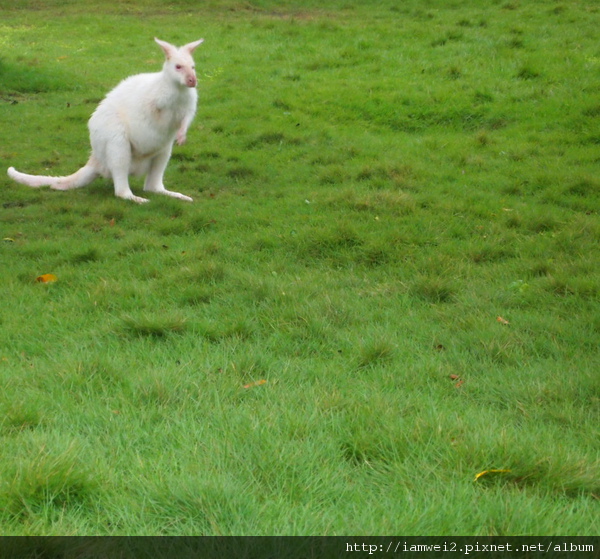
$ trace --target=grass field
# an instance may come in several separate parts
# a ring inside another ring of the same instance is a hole
[[[164,184],[195,199],[191,204],[155,196],[143,207],[114,198],[109,180],[70,193],[31,189],[0,178],[0,438],[0,524],[3,535],[183,535],[597,535],[600,509],[600,219],[600,7],[593,1],[487,0],[477,3],[435,0],[293,1],[258,0],[20,1],[0,0],[0,161],[25,172],[62,175],[78,170],[89,154],[86,121],[106,92],[129,74],[159,70],[163,60],[154,35],[179,45],[203,37],[206,42],[195,52],[201,100],[185,146],[175,148]],[[55,274],[55,283],[36,282],[41,274]]]

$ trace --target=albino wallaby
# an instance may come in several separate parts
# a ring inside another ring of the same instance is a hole
[[[186,133],[196,111],[197,95],[196,89],[197,81],[192,53],[204,40],[199,40],[178,48],[164,41],[155,38],[167,57],[161,72],[135,75],[124,80],[105,97],[91,117],[88,124],[92,153],[86,165],[72,175],[63,177],[38,176],[21,173],[10,167],[7,172],[11,178],[30,187],[48,186],[57,190],[66,190],[85,186],[99,176],[113,179],[116,196],[139,203],[149,200],[134,195],[130,189],[128,176],[147,174],[143,190],[162,194],[188,201],[193,199],[180,193],[166,190],[163,184],[163,175],[170,157],[174,140],[180,145],[186,141]]]

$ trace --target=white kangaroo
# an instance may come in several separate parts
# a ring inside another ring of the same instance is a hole
[[[86,165],[72,175],[64,177],[37,176],[21,173],[10,166],[7,174],[14,180],[31,187],[49,186],[57,190],[67,190],[85,186],[99,176],[113,179],[116,197],[143,203],[149,200],[133,195],[129,185],[128,175],[146,175],[144,191],[162,194],[192,202],[192,198],[166,189],[163,184],[163,176],[170,157],[174,140],[180,145],[185,142],[188,128],[195,114],[197,99],[196,85],[197,81],[192,53],[204,40],[199,40],[178,48],[164,41],[155,38],[167,57],[161,72],[140,74],[127,78],[110,91],[94,112],[88,123],[92,153]]]

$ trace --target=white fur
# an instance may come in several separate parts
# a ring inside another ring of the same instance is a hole
[[[196,112],[197,94],[195,87],[197,83],[192,52],[203,40],[196,41],[179,48],[161,40],[155,39],[167,57],[161,72],[135,75],[124,80],[104,98],[88,122],[92,153],[86,165],[72,175],[64,177],[35,176],[18,172],[11,166],[7,174],[16,181],[32,187],[48,186],[58,190],[67,190],[84,186],[99,176],[113,179],[116,196],[140,203],[148,201],[134,195],[130,189],[128,176],[146,174],[144,191],[167,195],[189,201],[193,199],[180,193],[166,190],[163,184],[163,175],[170,157],[174,140],[180,145],[186,141],[187,130]]]

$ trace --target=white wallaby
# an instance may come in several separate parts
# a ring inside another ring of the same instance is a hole
[[[163,175],[170,158],[174,140],[180,145],[185,142],[188,128],[195,114],[197,99],[196,85],[197,81],[192,53],[204,40],[199,40],[178,48],[164,41],[155,39],[167,57],[161,72],[135,75],[124,80],[104,98],[88,122],[92,153],[86,165],[72,175],[63,177],[38,176],[21,173],[10,167],[7,172],[11,178],[30,187],[48,186],[57,190],[67,190],[84,186],[99,176],[113,179],[116,196],[139,203],[149,200],[133,195],[129,185],[128,175],[146,175],[144,191],[162,194],[192,202],[190,197],[166,189],[163,184]]]

